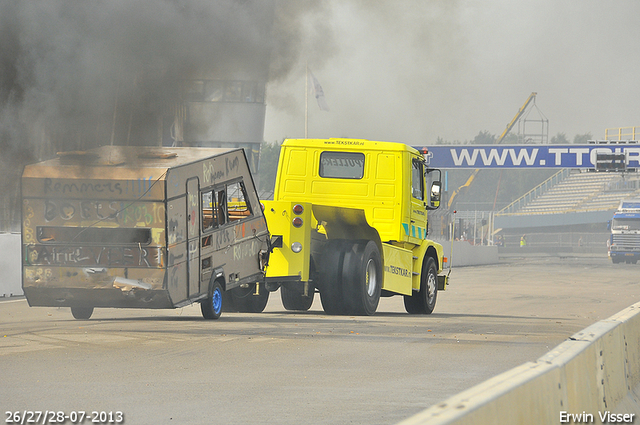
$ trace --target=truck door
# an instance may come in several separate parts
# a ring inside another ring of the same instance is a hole
[[[411,225],[409,230],[410,236],[420,239],[426,239],[427,227],[427,218],[424,169],[424,164],[421,158],[415,158],[412,160],[411,179]]]
[[[195,178],[187,179],[187,235],[188,250],[187,261],[188,278],[187,287],[187,297],[192,297],[200,292],[200,230],[201,228],[200,223],[201,211],[199,195],[199,181],[197,177]]]

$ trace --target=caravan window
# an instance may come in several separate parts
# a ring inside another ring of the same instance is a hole
[[[228,223],[252,216],[252,209],[248,199],[246,189],[242,181],[237,181],[224,186],[211,188],[205,190],[201,192],[202,218],[202,223],[203,231],[211,230]]]
[[[201,195],[202,217],[202,223],[203,231],[210,230],[222,225],[226,222],[226,206],[225,199],[226,201],[225,188],[219,188],[218,190],[210,189],[203,191]]]
[[[229,221],[236,221],[251,216],[252,212],[250,204],[247,197],[246,189],[242,181],[238,181],[227,186],[227,202],[229,218]]]

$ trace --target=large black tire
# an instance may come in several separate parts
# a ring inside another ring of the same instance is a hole
[[[71,307],[71,312],[74,318],[80,320],[87,320],[91,317],[94,310],[94,307]]]
[[[346,308],[342,288],[342,273],[345,248],[347,241],[338,239],[328,241],[324,248],[319,262],[318,273],[318,288],[322,305],[325,313],[333,315],[346,314]]]
[[[404,300],[405,310],[410,314],[424,314],[425,310],[424,303],[424,298],[422,295],[421,291],[415,291],[410,295],[404,295]]]
[[[287,283],[281,285],[280,290],[282,304],[286,310],[301,311],[306,311],[310,309],[314,299],[314,288],[310,286],[308,296],[304,296],[302,284],[296,284],[292,285]]]
[[[421,276],[421,286],[419,292],[414,292],[411,296],[405,295],[404,298],[404,302],[406,311],[411,314],[431,314],[435,308],[437,297],[437,270],[435,260],[430,257],[425,257],[423,264]]]
[[[215,320],[219,318],[223,310],[223,294],[224,292],[221,285],[217,280],[212,285],[210,293],[208,297],[201,301],[201,311],[204,318],[210,320]]]
[[[235,305],[234,300],[231,294],[231,291],[224,291],[222,297],[222,312],[238,312],[238,310]]]
[[[258,313],[263,312],[267,304],[269,297],[269,293],[263,283],[259,283],[258,291],[258,295],[255,295],[256,291],[256,284],[252,284],[247,288],[235,288],[230,291],[236,310],[242,313]]]
[[[343,290],[348,313],[354,315],[372,315],[376,312],[380,299],[382,283],[382,263],[380,253],[376,243],[373,241],[359,241],[352,244],[344,255],[342,278]]]
[[[427,268],[426,279],[422,282],[421,282],[421,286],[424,285],[422,291],[424,292],[425,300],[425,313],[430,314],[434,311],[437,299],[438,283],[437,269],[435,261],[433,258],[429,257],[427,261]],[[421,279],[422,281],[422,273],[421,275]]]

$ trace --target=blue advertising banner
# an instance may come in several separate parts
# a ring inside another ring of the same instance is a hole
[[[640,145],[615,145],[590,144],[586,145],[446,145],[429,146],[426,158],[429,167],[451,169],[464,168],[595,168],[597,153],[626,153],[628,168],[640,168]],[[425,147],[417,146],[415,148],[422,151]]]

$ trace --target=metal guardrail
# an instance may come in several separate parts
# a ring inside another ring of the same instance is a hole
[[[640,134],[640,127],[633,126],[635,127],[625,127],[611,128],[605,129],[605,140],[630,140],[637,141]]]

